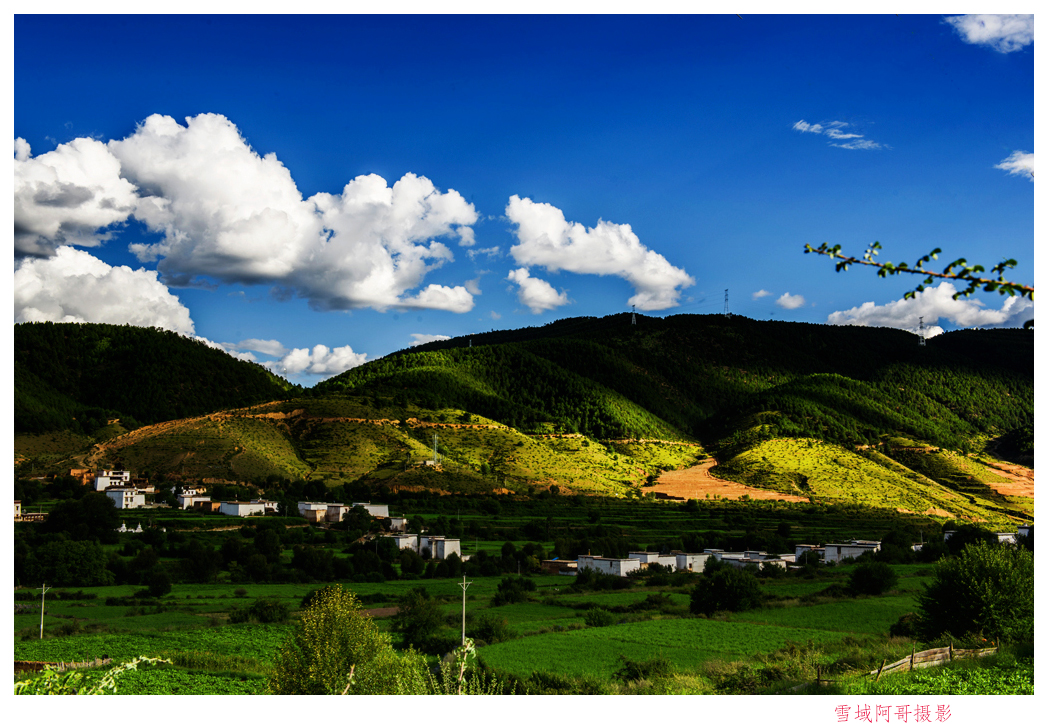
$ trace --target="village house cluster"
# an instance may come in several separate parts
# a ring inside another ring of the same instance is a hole
[[[711,556],[722,563],[742,569],[750,565],[790,568],[806,553],[815,555],[822,563],[833,564],[881,550],[881,541],[852,540],[819,546],[812,544],[797,544],[792,553],[770,554],[764,551],[750,550],[735,553],[708,547],[701,553],[631,551],[626,559],[581,554],[577,560],[550,559],[540,562],[544,571],[574,576],[582,569],[623,577],[654,564],[678,571],[701,571]],[[363,508],[372,518],[389,520],[387,537],[391,537],[399,550],[411,550],[426,557],[442,560],[454,553],[464,560],[459,540],[421,533],[407,533],[407,517],[390,516],[388,505],[367,502],[339,503],[302,501],[298,503],[298,514],[310,523],[336,523],[342,521],[353,507]],[[69,474],[111,498],[120,510],[147,507],[146,496],[156,494],[153,484],[146,480],[133,478],[130,471],[74,469]],[[204,488],[184,486],[180,492],[175,487],[177,507],[238,517],[258,516],[278,513],[278,502],[261,499],[246,501],[212,501]],[[1019,526],[1016,533],[1000,532],[995,533],[999,543],[1015,543],[1018,536],[1028,536],[1033,526]],[[42,520],[45,514],[24,512],[20,501],[15,500],[15,521]],[[141,523],[135,531],[122,525],[118,532],[141,532]],[[955,531],[944,531],[944,537],[947,541]],[[913,550],[920,550],[921,545],[914,545]]]

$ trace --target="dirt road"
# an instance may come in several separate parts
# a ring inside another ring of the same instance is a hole
[[[684,470],[663,472],[658,478],[657,484],[651,488],[646,488],[645,492],[651,491],[668,495],[672,497],[702,499],[718,497],[724,499],[738,499],[747,494],[751,499],[780,500],[795,502],[809,502],[809,498],[762,489],[753,488],[730,481],[717,478],[710,474],[710,469],[717,464],[716,460],[710,458],[694,466]]]

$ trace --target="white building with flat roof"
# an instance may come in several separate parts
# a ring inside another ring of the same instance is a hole
[[[880,541],[853,540],[846,543],[825,543],[823,559],[825,563],[838,563],[847,558],[856,558],[867,552],[876,552],[880,550]]]
[[[125,486],[109,486],[104,491],[107,496],[114,501],[116,508],[121,509],[141,508],[145,506],[145,494],[133,487]]]
[[[631,571],[639,571],[641,567],[641,560],[634,558],[617,559],[588,555],[579,555],[578,560],[578,570],[592,570],[607,574],[624,577]]]
[[[246,502],[238,501],[222,501],[219,510],[220,514],[241,517],[247,517],[253,515],[264,515],[265,511],[265,501],[255,501]]]
[[[355,502],[351,505],[363,507],[372,516],[378,518],[384,518],[389,517],[389,510],[387,504],[376,504],[360,502]]]
[[[120,470],[103,470],[95,476],[94,482],[96,491],[103,491],[110,487],[117,486],[129,486],[131,481],[131,475],[130,471]]]

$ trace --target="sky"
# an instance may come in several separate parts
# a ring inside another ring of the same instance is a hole
[[[1032,301],[984,293],[953,301],[955,286],[946,281],[903,301],[921,277],[882,278],[859,266],[836,274],[832,260],[804,253],[804,245],[837,244],[853,255],[880,241],[880,260],[911,263],[939,246],[935,271],[959,256],[988,268],[1006,258],[1017,260],[1009,279],[1034,284],[1034,53],[1032,16],[726,15],[674,16],[15,16],[13,21],[14,321],[78,321],[163,327],[208,342],[307,387],[372,359],[431,340],[629,311],[648,316],[731,313],[758,319],[916,328],[921,316],[928,335],[964,327],[1019,326],[1033,316]]]

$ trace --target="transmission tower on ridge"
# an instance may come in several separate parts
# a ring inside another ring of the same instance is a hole
[[[730,317],[731,315],[729,309],[729,296],[728,289],[725,289],[724,304],[724,315]]]
[[[919,329],[918,327],[919,345],[921,347],[925,346],[925,334],[923,322],[923,317],[919,317]]]
[[[635,326],[636,322],[635,305],[632,306],[631,325]]]

